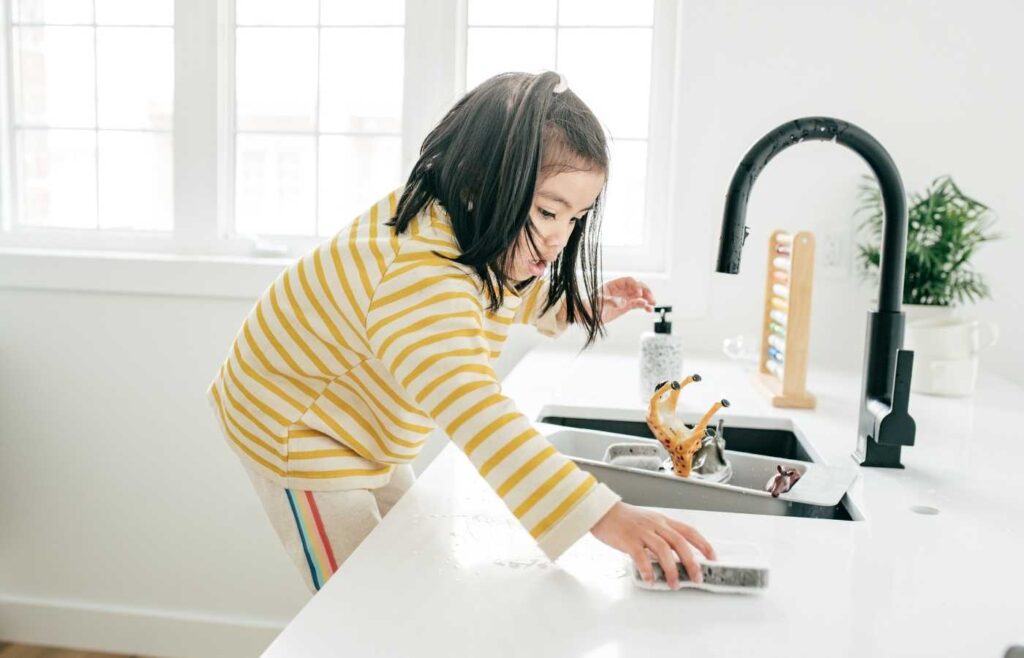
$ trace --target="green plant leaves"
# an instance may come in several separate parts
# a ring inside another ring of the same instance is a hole
[[[911,194],[908,210],[908,227],[903,302],[908,303],[945,306],[956,303],[973,302],[990,297],[990,292],[981,275],[971,269],[970,260],[981,244],[1002,237],[989,231],[996,220],[989,207],[964,194],[949,175],[936,178],[923,194]],[[858,257],[863,277],[877,282],[884,212],[881,194],[873,177],[865,175],[858,191],[859,204],[853,216],[862,218],[858,228],[867,241],[858,244]]]

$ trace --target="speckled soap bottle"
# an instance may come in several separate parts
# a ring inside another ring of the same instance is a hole
[[[665,381],[681,379],[682,367],[682,344],[681,337],[671,333],[671,323],[667,316],[672,310],[672,306],[656,306],[653,311],[660,315],[654,325],[654,331],[643,332],[640,341],[639,375],[641,400],[644,404],[648,403],[658,384]]]

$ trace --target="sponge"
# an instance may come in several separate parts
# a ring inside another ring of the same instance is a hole
[[[767,590],[770,568],[764,556],[757,545],[743,542],[723,542],[712,541],[718,559],[712,561],[707,559],[694,548],[694,555],[701,570],[703,582],[697,583],[690,580],[684,566],[678,560],[675,566],[679,573],[680,589],[692,588],[721,593],[755,593]],[[654,584],[645,583],[633,560],[629,560],[634,584],[644,589],[663,590],[671,590],[660,563],[653,559]]]

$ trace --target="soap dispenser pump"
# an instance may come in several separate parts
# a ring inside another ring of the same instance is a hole
[[[672,306],[657,306],[652,310],[659,315],[652,331],[643,332],[640,342],[639,376],[641,401],[646,405],[660,383],[681,379],[682,369],[682,342],[680,336],[671,334],[672,323],[667,317],[672,310]]]

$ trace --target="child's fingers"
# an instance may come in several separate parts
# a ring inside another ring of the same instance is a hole
[[[626,280],[630,296],[640,296],[642,292],[641,284],[635,279],[629,276]]]
[[[606,316],[605,320],[618,317],[624,313],[634,309],[643,309],[650,312],[653,308],[645,299],[639,297],[628,299],[621,297],[608,295],[603,298],[602,302],[607,305],[605,312],[607,314],[609,310],[613,310],[612,314]]]
[[[637,298],[629,302],[628,309],[643,309],[648,312],[652,312],[653,308],[647,301],[641,298]]]
[[[653,584],[654,577],[652,564],[646,550],[642,547],[636,547],[628,553],[633,560],[644,582],[649,584]]]
[[[639,285],[641,289],[641,294],[645,300],[653,306],[657,304],[653,293],[651,289],[645,284],[639,281]]]
[[[673,547],[661,536],[657,534],[653,534],[644,541],[647,545],[656,555],[665,575],[666,581],[670,588],[674,590],[678,589],[679,583],[679,577],[677,563],[676,559],[673,553]]]
[[[656,303],[653,293],[649,287],[641,281],[629,277],[628,281],[628,285],[631,295],[642,298],[654,306]]]
[[[691,548],[684,536],[670,529],[663,530],[666,536],[665,539],[671,543],[672,548],[678,557],[678,561],[682,563],[688,575],[691,582],[698,583],[702,583],[702,575],[700,566],[695,559]]]
[[[632,277],[627,277],[615,279],[605,284],[608,291],[632,297],[642,295],[642,284]]]
[[[716,555],[712,546],[694,527],[667,517],[670,526],[678,532],[689,542],[699,549],[708,559],[713,560],[717,559]]]
[[[653,293],[647,285],[631,277],[626,277],[621,280],[621,285],[625,290],[625,294],[631,299],[637,299],[644,302],[644,306],[648,305],[655,306],[655,299]]]

